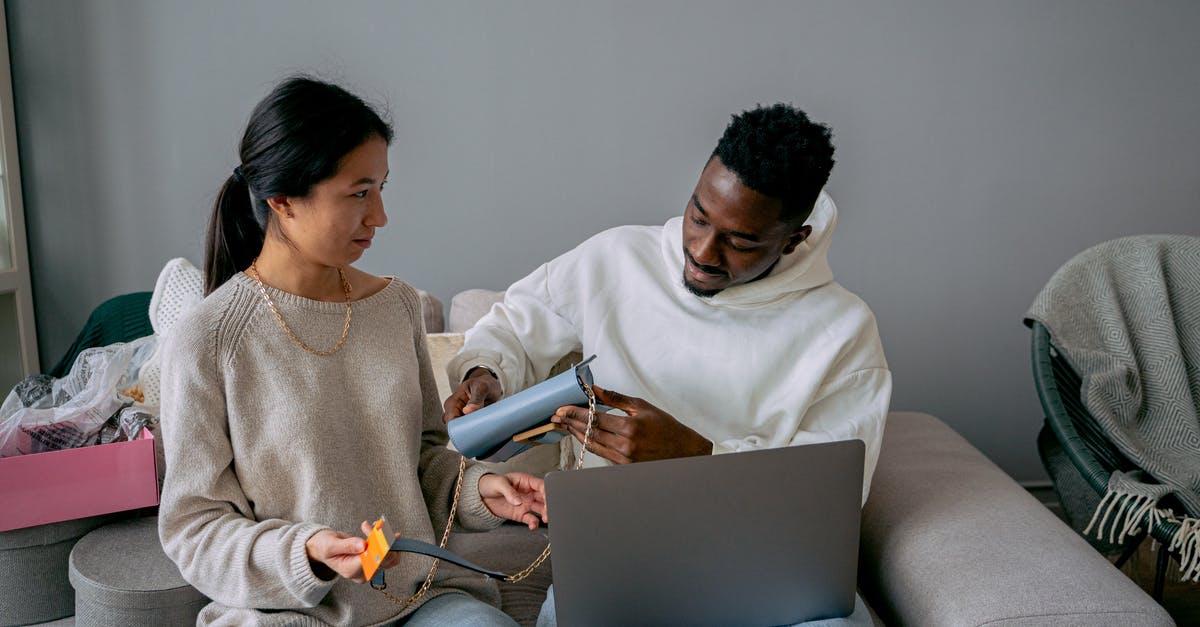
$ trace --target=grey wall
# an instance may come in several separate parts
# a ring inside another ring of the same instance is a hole
[[[388,107],[398,128],[386,197],[391,221],[362,265],[370,271],[395,274],[446,299],[463,288],[504,286],[598,230],[621,223],[658,223],[679,212],[730,113],[764,102],[791,101],[835,128],[839,162],[829,186],[843,213],[831,259],[837,278],[874,307],[895,376],[894,408],[938,413],[1019,480],[1042,478],[1033,443],[1041,415],[1030,380],[1023,312],[1048,276],[1075,251],[1132,232],[1200,232],[1200,123],[1200,4],[1193,2],[1010,1],[818,2],[392,2],[8,0],[7,6],[42,362],[55,362],[95,304],[117,293],[150,289],[163,262],[181,254],[199,263],[205,220],[216,189],[235,163],[235,145],[252,105],[286,72],[305,69],[342,82]]]

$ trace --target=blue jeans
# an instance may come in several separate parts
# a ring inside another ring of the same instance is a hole
[[[517,627],[515,620],[498,609],[463,593],[447,593],[426,602],[403,623],[406,627],[443,627],[451,625],[458,627]]]
[[[829,619],[800,623],[805,627],[872,627],[874,624],[869,611],[862,600],[860,595],[856,594],[854,610],[851,615],[843,618]],[[553,584],[547,590],[547,597],[542,607],[536,623],[537,627],[557,627],[556,613],[554,602]]]

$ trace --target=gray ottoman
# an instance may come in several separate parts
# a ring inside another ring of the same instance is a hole
[[[144,517],[112,524],[92,531],[77,542],[70,554],[69,567],[70,583],[75,587],[75,613],[77,626],[193,625],[200,610],[208,603],[208,599],[184,581],[176,566],[164,553],[158,536],[156,517]]]
[[[0,532],[0,625],[20,625],[48,621],[74,614],[74,595],[68,579],[68,557],[73,546],[79,538],[96,528],[117,520],[112,514]]]

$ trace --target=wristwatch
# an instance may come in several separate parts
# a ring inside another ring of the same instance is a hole
[[[464,381],[468,379],[473,371],[477,369],[482,369],[487,371],[495,379],[499,380],[499,377],[496,371],[485,365],[481,364],[477,364],[470,367],[466,372],[462,380]]]

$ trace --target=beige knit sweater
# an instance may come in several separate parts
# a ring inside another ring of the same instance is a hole
[[[214,601],[201,612],[200,624],[371,625],[409,613],[369,586],[342,579],[327,582],[314,575],[305,552],[305,541],[323,527],[358,535],[360,522],[384,514],[399,534],[435,543],[446,523],[460,457],[445,447],[447,441],[415,290],[395,278],[381,292],[353,303],[353,319],[344,347],[333,356],[317,356],[304,351],[286,336],[249,277],[239,273],[178,323],[164,343],[161,418],[167,464],[158,526],[165,550],[189,582]],[[320,348],[333,344],[342,331],[345,303],[318,302],[273,289],[270,293],[286,322],[300,338]],[[456,589],[497,605],[499,594],[491,581],[444,564],[425,600]],[[477,492],[481,466],[468,466],[456,522],[469,529],[486,530],[503,522],[486,509]],[[387,572],[388,592],[403,598],[417,590],[433,560],[405,553],[399,565]]]

